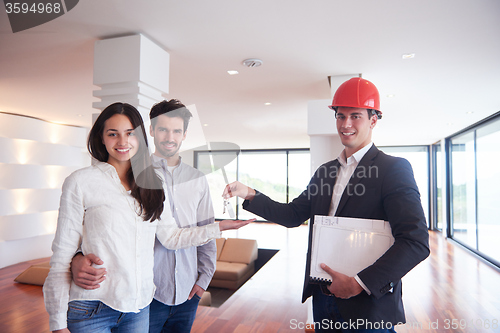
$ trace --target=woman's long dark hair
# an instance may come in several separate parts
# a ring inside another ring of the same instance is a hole
[[[137,152],[131,159],[131,166],[127,172],[126,176],[131,188],[131,194],[138,202],[141,209],[140,213],[145,221],[149,220],[153,221],[159,219],[164,207],[165,196],[162,185],[162,181],[152,167],[147,143],[146,134],[142,117],[135,107],[126,103],[114,103],[105,108],[100,114],[96,120],[89,134],[87,144],[88,149],[92,157],[102,162],[108,162],[109,155],[103,143],[103,135],[104,125],[107,120],[116,114],[121,114],[127,116],[135,130],[136,136],[140,144]]]

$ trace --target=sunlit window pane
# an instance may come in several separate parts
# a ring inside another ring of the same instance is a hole
[[[436,195],[435,202],[436,208],[435,206],[436,211],[434,215],[436,218],[436,228],[441,231],[443,227],[443,218],[444,214],[443,209],[443,169],[441,145],[439,144],[434,145],[435,151],[434,159],[435,161],[435,169],[434,171],[436,179],[435,180],[435,187]]]
[[[290,151],[289,154],[289,201],[291,201],[302,193],[306,188],[311,178],[311,174],[310,167],[311,164],[310,159],[310,151]]]
[[[214,215],[216,219],[230,219],[229,211],[230,209],[234,212],[234,216],[236,216],[236,198],[229,199],[231,206],[226,209],[226,213],[223,215],[223,209],[224,201],[222,198],[223,191],[226,184],[224,176],[224,171],[228,181],[230,183],[236,180],[237,160],[236,161],[237,153],[235,152],[216,152],[210,153],[206,152],[202,152],[197,154],[197,168],[205,173],[207,181],[209,185],[212,201],[214,208]],[[214,163],[214,157],[224,160],[225,163]]]
[[[285,150],[237,151],[226,151],[196,152],[196,165],[199,170],[206,174],[210,189],[216,219],[228,219],[232,218],[243,219],[256,218],[261,221],[262,218],[243,210],[241,206],[243,200],[239,198],[230,198],[230,208],[234,215],[230,215],[229,209],[223,214],[224,202],[222,195],[223,190],[226,185],[225,174],[229,183],[237,180],[265,194],[276,201],[284,203],[288,202],[300,194],[306,187],[310,178],[310,154],[308,150]]]
[[[478,250],[495,260],[500,261],[500,244],[497,237],[500,233],[500,206],[498,202],[500,195],[500,148],[498,144],[500,141],[500,119],[494,122],[478,129],[476,133],[477,171],[477,190]]]
[[[476,196],[475,187],[475,177],[476,173],[475,166],[474,139],[474,132],[469,132],[451,140],[451,159],[452,187],[451,191],[452,199],[452,221],[453,237],[458,240],[476,249],[476,211],[475,200]]]
[[[241,152],[239,159],[239,181],[265,194],[272,199],[281,202],[286,202],[287,170],[286,151],[274,152],[269,152],[262,151],[258,152]],[[241,209],[239,213],[239,218],[242,219],[256,218],[260,220],[263,219],[245,210]]]

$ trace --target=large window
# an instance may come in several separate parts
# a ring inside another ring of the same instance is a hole
[[[498,202],[500,198],[500,118],[498,120],[477,130],[476,135],[477,167],[477,217],[478,227],[477,234],[478,250],[500,262],[500,245],[498,241],[498,236],[500,233],[500,206]]]
[[[220,151],[214,154],[203,152],[195,152],[195,167],[204,173],[208,182],[216,219],[217,218],[224,219],[229,219],[231,215],[235,217],[236,215],[236,206],[232,205],[226,208],[226,213],[223,215],[224,207],[224,202],[222,195],[225,185],[234,181],[237,180],[237,161],[238,151]]]
[[[226,184],[237,180],[260,191],[276,201],[287,203],[295,198],[306,188],[311,176],[310,167],[310,155],[308,149],[279,149],[275,150],[258,150],[195,152],[195,167],[207,174],[216,219],[227,219],[233,217],[239,219],[261,218],[253,214],[241,209],[241,199],[237,198],[230,199],[230,205],[223,215],[223,208],[224,202],[222,198],[222,193]]]
[[[443,230],[443,216],[444,218],[443,205],[444,201],[443,194],[444,193],[443,188],[443,172],[444,174],[443,156],[440,142],[431,146],[432,154],[432,182],[433,196],[432,200],[433,204],[432,206],[433,228],[439,230]]]
[[[234,213],[234,218],[240,219],[261,218],[251,213],[241,209],[241,199],[237,198],[230,199],[230,206],[223,215],[223,205],[222,192],[227,181],[229,183],[237,180],[260,191],[276,201],[287,203],[291,201],[305,189],[311,177],[310,166],[310,155],[308,149],[291,149],[287,150],[258,150],[195,152],[195,166],[206,174],[209,183],[216,219],[225,219],[230,218],[229,211]],[[429,151],[427,146],[412,146],[410,147],[379,147],[385,152],[392,155],[406,158],[412,166],[417,184],[420,191],[422,204],[427,221],[429,213]]]
[[[452,168],[451,166],[452,188],[451,192],[452,200],[452,218],[453,230],[452,234],[454,238],[476,249],[476,204],[475,200],[476,196],[476,180],[474,131],[456,137],[451,140],[451,150]]]
[[[500,197],[500,148],[498,144],[500,140],[500,115],[491,119],[449,139],[450,159],[450,180],[451,202],[450,212],[451,226],[451,235],[454,239],[498,264],[500,260],[500,244],[497,239],[500,232],[500,205],[497,204]]]

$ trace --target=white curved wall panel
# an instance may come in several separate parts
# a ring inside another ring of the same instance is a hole
[[[34,259],[48,257],[52,255],[51,246],[54,237],[53,233],[48,235],[45,235],[4,242],[0,242],[0,253],[2,254],[0,257],[0,267],[3,267],[15,264],[21,262]]]
[[[10,241],[39,236],[44,235],[55,234],[57,224],[58,210],[38,213],[18,215],[0,216],[0,241]]]
[[[0,190],[0,201],[2,204],[0,207],[0,216],[11,215],[29,214],[54,210],[58,210],[61,193],[61,188],[56,189],[22,189]]]
[[[81,147],[83,142],[85,142],[88,132],[87,128],[71,126],[67,126],[48,122],[34,118],[14,115],[4,113],[0,113],[0,137],[4,137],[14,139],[32,140],[41,143],[61,144],[70,146]]]
[[[25,165],[0,163],[0,190],[7,189],[60,189],[66,177],[74,171],[80,168],[79,166],[68,166],[46,165]]]
[[[0,154],[0,163],[19,164],[48,165],[53,165],[80,166],[86,161],[90,160],[89,154],[85,151],[83,147],[78,147],[59,144],[43,143],[32,140],[18,139],[13,139],[0,137],[0,144],[2,151]]]
[[[0,268],[9,265],[28,260],[51,256],[51,245],[57,225],[57,213],[59,205],[62,184],[67,176],[77,169],[90,165],[90,158],[86,148],[86,137],[89,129],[51,123],[37,119],[9,114],[0,113],[0,254]]]

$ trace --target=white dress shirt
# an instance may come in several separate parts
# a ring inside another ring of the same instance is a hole
[[[360,161],[371,147],[372,147],[373,143],[371,141],[370,143],[346,159],[345,151],[344,149],[337,158],[340,164],[340,169],[337,176],[332,197],[332,202],[330,206],[329,212],[328,216],[335,216],[336,211],[340,202],[342,196],[348,183]],[[371,293],[370,291],[357,275],[354,277],[360,286],[370,295]],[[352,191],[355,189],[349,189]]]
[[[154,282],[157,288],[154,297],[158,301],[168,305],[177,305],[185,303],[195,283],[206,290],[213,276],[216,266],[216,245],[214,240],[200,246],[177,250],[168,250],[156,239],[155,248]],[[200,171],[180,161],[176,167],[168,167],[166,159],[152,155],[153,165],[163,172],[165,180],[165,193],[168,197],[170,205],[164,209],[171,209],[173,217],[180,228],[189,228],[214,223],[214,213],[207,180],[204,174]]]
[[[99,300],[119,312],[138,312],[152,301],[155,290],[153,279],[153,250],[155,234],[165,247],[172,249],[184,248],[205,243],[212,238],[220,237],[220,231],[217,223],[194,229],[179,229],[172,216],[167,198],[160,221],[145,221],[137,214],[138,204],[122,185],[115,168],[108,163],[98,162],[94,165],[75,171],[64,182],[61,197],[56,235],[52,245],[53,255],[51,259],[51,269],[43,287],[46,308],[50,316],[49,322],[51,330],[66,328],[68,302],[74,300]],[[70,267],[71,260],[79,247],[85,255],[91,253],[97,254],[103,261],[107,272],[107,278],[101,284],[100,288],[93,290],[85,290],[75,285],[71,278]]]

